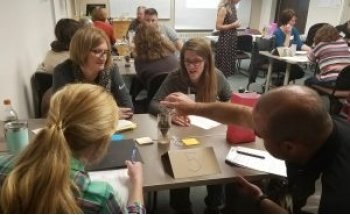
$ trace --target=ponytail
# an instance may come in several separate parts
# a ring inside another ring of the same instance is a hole
[[[81,210],[77,204],[74,194],[75,187],[70,180],[70,155],[71,153],[64,136],[63,129],[60,125],[52,125],[41,131],[20,156],[16,162],[15,168],[13,169],[4,182],[1,192],[1,208],[3,213],[81,213]]]

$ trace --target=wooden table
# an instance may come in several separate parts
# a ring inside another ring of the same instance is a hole
[[[167,147],[159,146],[156,142],[150,145],[137,146],[138,148],[144,163],[144,191],[146,192],[193,186],[216,184],[232,183],[237,176],[244,176],[252,180],[258,180],[269,175],[262,172],[231,166],[225,163],[225,158],[231,146],[226,143],[226,125],[221,125],[208,131],[194,126],[188,128],[173,126],[170,131],[170,134],[175,136],[179,139],[186,137],[194,137],[201,141],[199,145],[188,147],[177,144],[171,144]],[[218,161],[221,173],[217,174],[190,178],[176,179],[164,172],[160,157],[168,150],[180,149],[185,148],[203,147],[205,146],[212,146]],[[124,132],[125,138],[134,138],[148,136],[155,140],[157,137],[156,118],[147,114],[138,114],[133,116],[133,120],[137,125],[136,129]],[[30,130],[43,127],[45,121],[42,119],[30,119],[28,122]],[[255,143],[244,144],[244,146],[263,149],[263,144],[259,138]],[[0,149],[4,152],[6,148],[3,137],[3,129],[0,125]]]
[[[290,74],[291,66],[293,64],[307,64],[310,62],[309,61],[306,55],[296,55],[292,57],[280,57],[276,55],[271,54],[269,51],[259,51],[259,55],[260,54],[269,58],[269,62],[268,71],[266,79],[266,83],[265,92],[267,92],[270,85],[272,73],[273,66],[273,62],[274,58],[276,60],[283,61],[287,63],[284,80],[283,85],[288,85],[289,78]]]

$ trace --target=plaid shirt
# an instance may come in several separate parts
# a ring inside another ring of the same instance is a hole
[[[84,170],[84,165],[79,161],[73,158],[71,160],[71,178],[79,188],[80,192],[79,196],[77,197],[78,203],[84,213],[145,213],[145,208],[140,202],[136,202],[132,204],[129,204],[126,208],[122,208],[118,199],[115,195],[112,186],[105,182],[92,182],[87,174]],[[9,172],[14,168],[14,157],[9,155],[0,156],[0,187],[2,185]]]

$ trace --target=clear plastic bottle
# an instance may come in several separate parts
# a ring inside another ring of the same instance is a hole
[[[2,112],[2,116],[1,120],[6,123],[9,122],[18,120],[18,116],[16,112],[13,108],[11,104],[11,100],[9,99],[5,99],[3,102],[4,107]]]

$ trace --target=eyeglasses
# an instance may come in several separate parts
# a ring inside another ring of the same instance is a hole
[[[90,50],[93,55],[97,57],[103,57],[105,55],[109,55],[111,54],[111,50],[105,50],[97,49],[93,49],[91,50]]]
[[[197,60],[193,61],[185,60],[184,62],[185,66],[188,66],[193,65],[194,67],[198,67],[205,61],[203,60]]]

